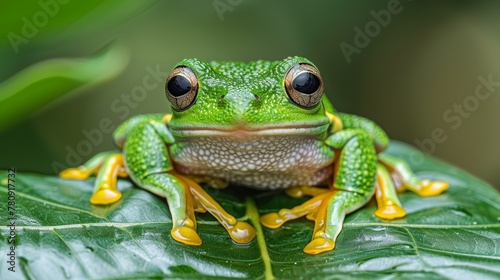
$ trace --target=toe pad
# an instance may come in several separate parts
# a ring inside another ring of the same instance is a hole
[[[404,217],[406,215],[406,211],[403,208],[396,205],[387,205],[381,208],[380,208],[375,212],[375,216],[382,219],[387,220],[391,220]]]
[[[174,228],[172,229],[171,234],[172,238],[177,241],[184,244],[194,246],[198,246],[202,244],[202,240],[196,232],[196,231],[188,227],[184,226],[179,226],[181,227]]]
[[[417,193],[418,195],[423,196],[433,196],[437,195],[441,193],[448,188],[449,184],[448,182],[442,181],[435,181],[423,180],[421,183],[422,188]]]
[[[237,222],[235,226],[228,230],[228,232],[233,241],[239,244],[245,244],[249,243],[255,238],[256,232],[254,228],[249,224],[245,222]]]
[[[305,247],[303,251],[308,254],[317,254],[330,251],[334,249],[335,245],[335,242],[329,239],[323,237],[319,237],[314,239]]]
[[[59,176],[62,178],[66,179],[70,179],[81,180],[86,179],[90,176],[89,172],[85,172],[85,171],[78,167],[76,168],[69,168],[64,170],[60,172]]]
[[[285,220],[276,213],[268,213],[270,214],[263,215],[260,219],[261,223],[266,227],[268,228],[275,229],[279,228],[280,226],[284,224]]]
[[[122,195],[118,190],[112,189],[101,189],[94,193],[90,199],[90,202],[95,205],[108,205],[120,200],[120,199]]]

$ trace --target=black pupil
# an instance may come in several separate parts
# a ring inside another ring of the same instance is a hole
[[[319,89],[320,85],[320,81],[318,77],[315,75],[311,73],[306,72],[299,75],[293,80],[292,85],[293,88],[298,91],[305,94],[311,94],[315,92]]]
[[[170,94],[176,97],[182,96],[191,90],[191,85],[189,80],[185,77],[181,75],[176,75],[170,79],[167,85]]]

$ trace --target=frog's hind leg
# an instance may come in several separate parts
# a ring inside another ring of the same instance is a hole
[[[305,216],[310,220],[315,220],[315,214],[320,205],[321,201],[325,199],[325,193],[331,192],[331,189],[305,186],[291,188],[286,190],[287,195],[297,198],[305,196],[311,196],[314,198],[301,205],[290,209],[283,209],[276,213],[266,216],[262,221],[267,227],[275,229],[280,227],[285,222]],[[407,214],[406,213],[399,200],[389,173],[383,164],[378,164],[377,169],[376,192],[376,198],[378,206],[378,210],[374,214],[381,219],[390,220],[403,217]]]
[[[378,209],[374,214],[381,219],[390,220],[397,218],[405,217],[406,212],[403,208],[399,200],[393,183],[390,175],[385,166],[379,163],[377,166],[376,193],[376,197]]]
[[[336,192],[328,189],[324,189],[325,191],[315,196],[304,203],[291,209],[282,209],[277,212],[270,213],[262,216],[260,220],[263,225],[267,227],[272,229],[276,229],[282,226],[286,222],[306,216],[311,220],[316,220],[316,214],[323,202],[328,200]],[[314,187],[304,187],[312,189]]]
[[[413,172],[408,165],[404,160],[393,157],[383,153],[378,155],[379,162],[383,164],[391,173],[396,189],[401,190],[408,189],[417,194],[421,196],[433,196],[437,195],[441,193],[449,187],[449,183],[444,181],[440,181],[420,180]]]
[[[93,157],[83,165],[75,168],[68,168],[60,173],[60,178],[71,179],[86,179],[92,175],[97,174],[97,177],[94,186],[93,196],[89,199],[91,203],[97,205],[106,205],[111,204],[119,200],[123,194],[116,189],[117,176],[124,177],[128,175],[125,170],[122,154],[115,152],[102,152]]]
[[[297,198],[305,196],[313,196],[313,197],[324,193],[330,190],[326,188],[325,188],[306,186],[302,186],[298,187],[294,187],[290,188],[285,191],[288,196],[292,197]]]

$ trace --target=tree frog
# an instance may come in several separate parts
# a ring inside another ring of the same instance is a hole
[[[172,109],[170,114],[136,116],[123,123],[114,133],[114,138],[121,151],[99,153],[82,166],[65,170],[59,175],[64,178],[83,179],[97,173],[94,192],[89,201],[93,204],[110,204],[120,200],[121,194],[116,187],[117,177],[129,176],[139,187],[166,198],[172,216],[173,226],[170,236],[177,241],[189,245],[201,245],[202,241],[196,231],[195,212],[209,212],[217,219],[236,243],[245,244],[253,240],[256,233],[252,225],[238,220],[228,213],[199,186],[200,182],[210,182],[214,186],[238,185],[263,190],[283,190],[292,197],[311,196],[308,201],[291,209],[284,209],[261,216],[261,224],[274,230],[287,222],[304,216],[315,222],[312,240],[303,250],[310,255],[334,250],[337,237],[341,231],[345,215],[363,206],[375,195],[378,204],[377,217],[387,220],[398,218],[406,214],[396,194],[396,190],[408,189],[422,196],[437,195],[448,187],[448,182],[423,180],[417,178],[404,161],[382,153],[390,141],[385,132],[373,122],[361,117],[337,112],[325,95],[323,80],[317,67],[308,59],[301,57],[289,57],[278,61],[231,62],[203,62],[196,59],[184,59],[176,65],[166,81],[165,92]]]

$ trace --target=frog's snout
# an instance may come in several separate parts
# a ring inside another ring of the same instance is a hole
[[[225,97],[226,97],[226,94],[224,94],[220,96],[218,100],[218,104],[219,103],[223,102]],[[256,94],[252,94],[255,99],[259,102],[261,102],[261,100],[260,96]]]
[[[251,111],[253,112],[254,109],[260,107],[262,101],[261,96],[249,89],[244,90],[230,90],[226,93],[222,95],[218,98],[217,102],[219,106],[224,106],[226,110],[231,111],[235,114],[235,118],[245,119],[244,115]]]

